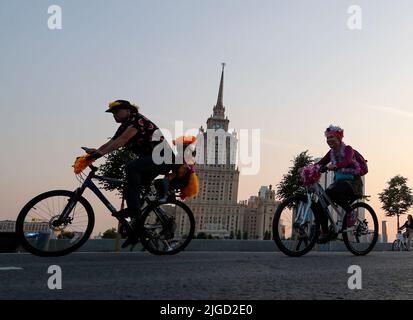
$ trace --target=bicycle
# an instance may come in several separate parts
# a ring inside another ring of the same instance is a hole
[[[323,214],[326,214],[330,223],[329,230],[329,241],[338,239],[338,236],[341,234],[346,247],[349,251],[355,255],[367,255],[374,247],[378,238],[378,220],[373,208],[364,202],[354,202],[368,197],[360,195],[353,199],[351,205],[352,211],[347,214],[344,210],[339,210],[339,206],[333,203],[319,183],[319,176],[318,179],[305,187],[305,192],[294,196],[284,201],[278,206],[274,215],[273,224],[273,230],[274,240],[280,251],[289,256],[298,257],[308,253],[314,246],[318,240],[320,233],[320,223],[319,216],[313,213],[312,206],[316,201],[319,201],[323,210]],[[336,220],[328,208],[329,204],[337,216]],[[352,219],[348,218],[348,214],[352,215]],[[347,227],[348,220],[350,222]]]
[[[395,241],[393,242],[392,247],[392,251],[409,251],[409,249],[407,245],[407,237],[399,231],[398,232],[397,237]]]
[[[23,247],[34,255],[49,257],[63,256],[80,248],[89,238],[94,228],[95,218],[92,206],[82,195],[87,187],[93,192],[120,223],[122,236],[138,236],[144,248],[154,255],[173,255],[185,249],[193,237],[195,229],[195,220],[191,209],[184,203],[176,199],[175,190],[169,190],[167,202],[159,202],[159,191],[156,185],[156,180],[152,181],[140,190],[140,195],[143,201],[142,212],[139,218],[117,216],[117,211],[92,180],[109,181],[114,184],[125,185],[124,180],[95,175],[98,168],[89,164],[90,171],[88,175],[82,173],[79,179],[82,185],[74,191],[62,190],[48,191],[35,197],[26,204],[19,213],[16,223],[16,233]],[[137,228],[133,228],[132,219],[138,219]]]

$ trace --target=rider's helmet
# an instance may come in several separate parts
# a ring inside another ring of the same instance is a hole
[[[116,100],[116,101],[109,103],[108,110],[107,108],[106,112],[113,112],[114,110],[123,109],[128,109],[135,113],[138,113],[139,109],[139,106],[132,104],[129,101],[125,100]]]
[[[325,137],[332,135],[338,138],[339,141],[342,141],[344,134],[344,130],[338,126],[335,126],[331,125],[324,131]]]

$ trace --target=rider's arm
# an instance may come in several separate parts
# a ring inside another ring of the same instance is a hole
[[[330,161],[330,152],[327,152],[327,153],[321,160],[317,162],[318,165],[323,166],[327,165]]]
[[[110,140],[98,148],[97,150],[102,150],[103,149],[113,142],[113,139]]]
[[[97,151],[103,155],[104,155],[118,149],[119,148],[124,146],[132,137],[136,135],[138,131],[135,127],[131,126],[129,126],[120,136],[115,139],[109,141],[109,144],[103,146],[103,148],[99,148]]]
[[[116,138],[111,140],[103,145],[91,155],[91,157],[97,159],[104,155],[109,153],[125,145],[131,138],[137,134],[138,130],[132,126],[129,126],[120,136]]]

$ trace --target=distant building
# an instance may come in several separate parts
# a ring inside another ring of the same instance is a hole
[[[383,243],[387,243],[388,242],[387,231],[387,221],[382,221],[382,230],[381,235],[382,235],[381,239]]]
[[[15,232],[15,229],[16,221],[6,220],[2,221],[0,221],[0,232]]]
[[[49,223],[47,222],[34,220],[30,222],[26,222],[24,226],[24,231],[27,232],[32,232],[45,231],[49,230]],[[16,221],[8,220],[3,220],[5,221],[0,221],[0,232],[15,232],[16,226]]]
[[[244,228],[248,235],[249,239],[256,239],[263,240],[267,234],[268,239],[273,239],[272,226],[274,214],[279,202],[275,200],[275,190],[272,189],[272,185],[269,186],[262,186],[259,191],[257,196],[251,196],[248,201],[247,206],[246,212],[244,220],[245,221]]]

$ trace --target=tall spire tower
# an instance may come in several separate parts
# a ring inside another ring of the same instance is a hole
[[[225,64],[223,62],[218,94],[216,104],[213,108],[213,113],[207,120],[207,130],[206,131],[201,127],[197,142],[203,141],[197,148],[197,172],[199,179],[199,192],[197,196],[188,200],[195,217],[196,223],[196,234],[200,232],[229,238],[231,233],[236,234],[243,231],[245,205],[238,204],[239,171],[236,166],[236,161],[237,138],[235,132],[228,132],[229,121],[225,114],[225,108],[223,103],[224,75]],[[184,220],[180,221],[177,217],[178,226],[177,233],[188,234],[189,226]]]
[[[226,64],[222,62],[222,69],[219,89],[217,101],[216,105],[213,108],[213,114],[207,121],[207,129],[222,129],[226,131],[227,132],[228,131],[228,127],[229,121],[227,117],[225,117],[225,108],[223,104],[223,97],[224,75],[224,69]]]

